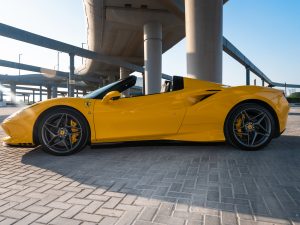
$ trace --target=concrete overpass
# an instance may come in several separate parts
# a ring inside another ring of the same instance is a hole
[[[176,44],[186,36],[187,38],[187,73],[190,77],[222,83],[222,41],[223,5],[227,0],[132,0],[83,0],[84,4],[88,27],[88,49],[104,55],[116,56],[121,58],[136,65],[145,66],[145,88],[146,94],[159,92],[161,80],[161,63],[162,53],[168,50]],[[81,74],[90,74],[107,77],[111,81],[117,78],[127,76],[131,71],[103,63],[93,60],[87,60],[84,67],[77,71]]]

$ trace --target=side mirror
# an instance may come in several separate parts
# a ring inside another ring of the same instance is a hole
[[[103,97],[102,101],[103,103],[107,103],[113,100],[117,100],[118,99],[121,97],[121,93],[117,91],[112,91],[108,93]]]

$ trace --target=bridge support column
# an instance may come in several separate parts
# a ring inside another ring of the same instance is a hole
[[[10,84],[11,94],[11,101],[15,103],[16,101],[16,84]]]
[[[128,69],[121,67],[120,68],[120,79],[123,79],[129,77],[129,76],[131,73],[132,72]],[[123,92],[123,96],[126,97],[128,97],[130,95],[130,91],[128,90],[127,90]]]
[[[186,28],[187,50],[187,73],[188,77],[220,83],[222,83],[222,74],[223,28],[223,0],[185,0],[185,18]]]
[[[149,94],[160,93],[161,89],[162,69],[162,24],[155,22],[149,22],[144,25],[144,54],[145,76],[144,75],[145,82],[145,95]]]
[[[264,87],[265,86],[265,82],[262,78],[262,86]]]
[[[35,101],[35,90],[33,90],[32,93],[32,99],[34,100],[32,100],[34,105]]]
[[[131,73],[132,72],[128,69],[123,67],[120,67],[120,79],[123,79],[129,77],[129,76]]]
[[[54,85],[52,87],[52,98],[57,98],[57,87],[58,86]]]
[[[246,68],[246,85],[250,85],[250,69],[248,68]]]
[[[3,92],[1,91],[1,87],[0,89],[0,102],[3,102]],[[0,81],[0,87],[2,85]]]
[[[47,86],[47,99],[51,99],[51,93],[52,91],[50,86]]]
[[[39,97],[41,102],[42,100],[42,86],[40,86],[40,91],[39,95],[41,95]]]
[[[75,87],[74,72],[75,68],[74,63],[74,54],[69,54],[70,58],[70,69],[68,83],[68,97],[74,97],[74,85]]]

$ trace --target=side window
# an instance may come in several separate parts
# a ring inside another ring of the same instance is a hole
[[[183,77],[175,76],[174,76],[172,80],[173,81],[167,80],[166,79],[162,85],[161,92],[156,94],[168,93],[166,92],[178,91],[184,89],[184,81]],[[143,92],[143,88],[139,86],[130,85],[126,85],[124,88],[124,86],[118,91],[122,93],[122,98],[127,98],[136,97],[145,96]],[[129,88],[126,87],[128,86]]]

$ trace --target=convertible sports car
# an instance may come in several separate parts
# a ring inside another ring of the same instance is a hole
[[[6,144],[14,146],[32,146],[41,145],[46,152],[58,155],[67,155],[77,152],[82,149],[88,144],[97,144],[107,142],[116,142],[146,140],[169,140],[207,142],[215,142],[226,141],[238,148],[246,150],[256,150],[264,147],[274,138],[278,137],[285,130],[289,107],[288,103],[282,91],[264,87],[250,86],[230,87],[215,83],[174,76],[172,81],[166,81],[161,94],[134,96],[125,97],[122,93],[127,93],[129,89],[135,85],[137,79],[134,75],[127,78],[105,86],[81,98],[59,98],[40,102],[23,109],[8,117],[1,125],[8,136],[3,140]]]

